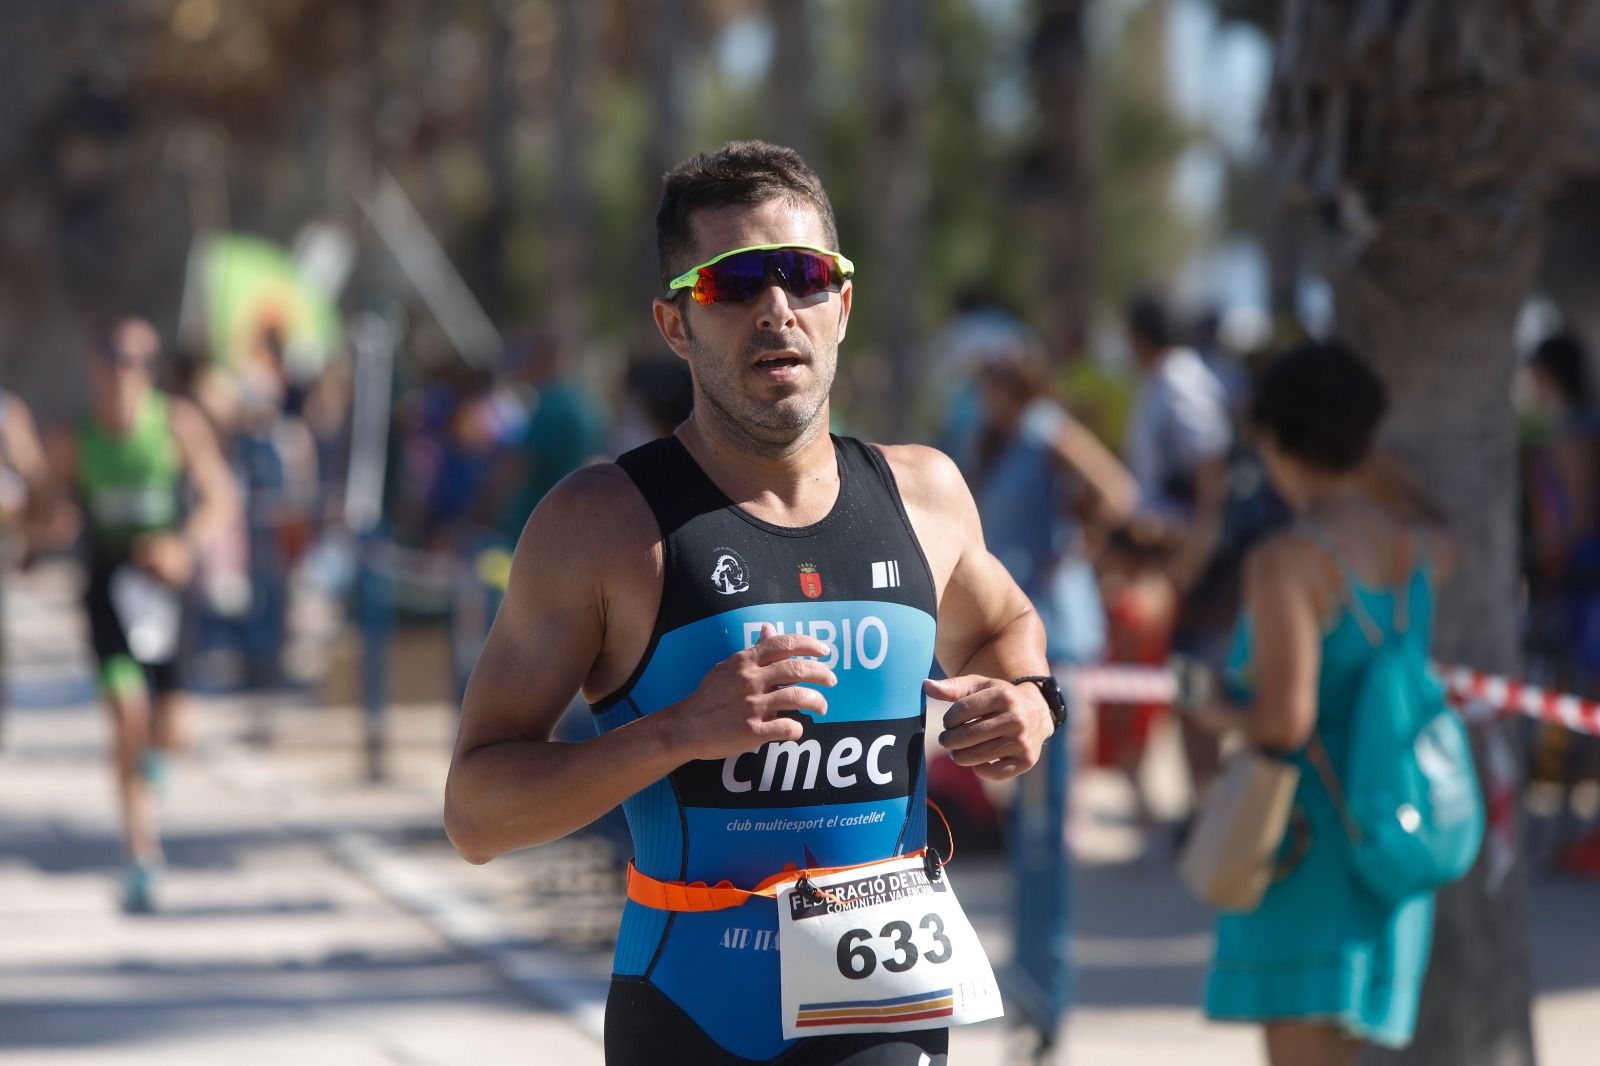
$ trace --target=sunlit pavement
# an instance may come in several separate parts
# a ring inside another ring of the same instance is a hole
[[[126,918],[115,905],[118,852],[104,719],[86,685],[68,571],[48,570],[11,581],[6,599],[12,705],[0,754],[0,1061],[24,1063],[211,1064],[598,1064],[606,975],[623,885],[607,837],[595,832],[474,868],[459,859],[442,836],[438,811],[455,718],[449,707],[421,704],[392,711],[384,782],[367,781],[360,717],[353,708],[213,699],[195,703],[191,755],[176,764],[162,803],[169,863],[155,916]],[[1079,879],[1076,1000],[1059,1061],[1216,1064],[1258,1061],[1253,1031],[1207,1024],[1196,1010],[1210,944],[1208,917],[1173,882],[1161,847],[1140,859],[1121,784],[1105,776],[1084,774],[1075,833],[1085,860]],[[1563,880],[1535,887],[1535,968],[1542,990],[1537,1019],[1544,1063],[1585,1063],[1585,1021],[1600,1013],[1600,964],[1570,924],[1600,899],[1595,886]],[[968,909],[997,962],[1009,956],[1009,881],[997,857],[968,855],[951,869]],[[952,1062],[971,1065],[1012,1061],[1023,1042],[1003,1021],[954,1030]],[[1173,745],[1160,741],[1151,774],[1158,804],[1176,802]]]

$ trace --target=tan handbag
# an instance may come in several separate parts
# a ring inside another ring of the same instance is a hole
[[[1245,746],[1232,755],[1202,797],[1199,809],[1178,861],[1178,875],[1190,892],[1203,902],[1225,911],[1248,912],[1257,907],[1273,877],[1277,855],[1286,829],[1300,772],[1296,765]]]

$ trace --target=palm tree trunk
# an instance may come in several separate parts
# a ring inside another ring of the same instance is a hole
[[[556,110],[556,160],[555,191],[550,203],[553,261],[563,265],[553,276],[552,322],[558,351],[570,359],[587,335],[588,319],[590,220],[591,202],[588,177],[591,86],[587,74],[593,64],[594,44],[593,25],[595,5],[583,0],[561,0],[558,9],[558,40]]]
[[[1335,281],[1341,333],[1376,364],[1391,389],[1392,407],[1385,444],[1409,462],[1443,507],[1465,550],[1458,578],[1440,594],[1434,652],[1440,659],[1507,673],[1515,671],[1517,586],[1515,429],[1509,398],[1514,359],[1512,323],[1538,263],[1539,229],[1532,218],[1511,233],[1497,233],[1485,218],[1473,252],[1455,244],[1447,259],[1475,283],[1438,285],[1439,244],[1404,225],[1386,224],[1384,236]],[[1529,1009],[1530,977],[1524,863],[1492,829],[1473,871],[1440,894],[1432,955],[1414,1046],[1405,1053],[1369,1053],[1372,1062],[1509,1066],[1534,1062]],[[1477,738],[1485,745],[1508,743],[1499,725]],[[1479,759],[1486,790],[1497,787],[1487,759]]]
[[[816,119],[816,98],[812,88],[816,67],[812,33],[816,10],[811,0],[774,0],[769,6],[774,42],[767,89],[776,140],[795,150],[817,170],[819,161],[813,157]]]
[[[1458,579],[1440,598],[1434,652],[1441,659],[1509,673],[1517,664],[1516,434],[1510,402],[1514,319],[1531,288],[1540,261],[1544,206],[1568,159],[1574,116],[1563,68],[1579,4],[1529,5],[1501,0],[1399,6],[1383,0],[1289,0],[1280,21],[1278,62],[1268,121],[1291,198],[1322,221],[1341,334],[1374,362],[1393,392],[1385,444],[1410,461],[1448,514],[1466,551]],[[1520,1066],[1533,1063],[1525,881],[1512,812],[1494,822],[1475,870],[1440,895],[1432,956],[1415,1041],[1402,1053],[1370,1051],[1367,1059],[1437,1066]],[[1499,726],[1479,731],[1481,771],[1504,765],[1504,735]],[[1506,775],[1484,774],[1489,790],[1510,788]]]
[[[1049,309],[1043,324],[1053,357],[1069,358],[1085,351],[1090,327],[1090,307],[1093,288],[1093,246],[1090,169],[1086,155],[1087,132],[1086,103],[1089,62],[1084,22],[1085,0],[1039,0],[1030,54],[1035,96],[1040,114],[1039,158],[1043,188],[1047,189],[1043,222],[1046,236],[1039,305]]]
[[[879,336],[887,358],[889,374],[879,410],[887,413],[888,440],[905,440],[916,389],[913,363],[916,353],[919,261],[923,240],[923,225],[929,192],[922,129],[927,75],[932,58],[927,47],[929,15],[920,0],[885,0],[877,14],[874,33],[878,43],[871,60],[877,75],[872,161],[873,203],[871,237],[876,260]]]

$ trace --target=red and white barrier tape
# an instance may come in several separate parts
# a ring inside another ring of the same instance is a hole
[[[1177,695],[1177,682],[1172,672],[1162,667],[1115,665],[1068,668],[1062,672],[1061,680],[1081,703],[1170,703]]]
[[[1514,680],[1461,667],[1440,666],[1438,669],[1453,700],[1459,706],[1488,708],[1482,714],[1529,717],[1585,734],[1600,736],[1600,703],[1580,698],[1574,695],[1550,691]]]
[[[1528,717],[1590,735],[1600,736],[1600,703],[1463,667],[1437,666],[1452,701],[1471,717],[1514,716]],[[1116,665],[1071,668],[1063,672],[1062,679],[1079,701],[1087,703],[1169,703],[1175,698],[1177,687],[1175,676],[1166,668]]]

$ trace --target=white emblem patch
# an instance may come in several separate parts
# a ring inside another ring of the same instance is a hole
[[[731,595],[747,591],[749,587],[748,569],[742,558],[731,548],[720,547],[714,550],[715,562],[709,578],[714,588],[723,595]]]

